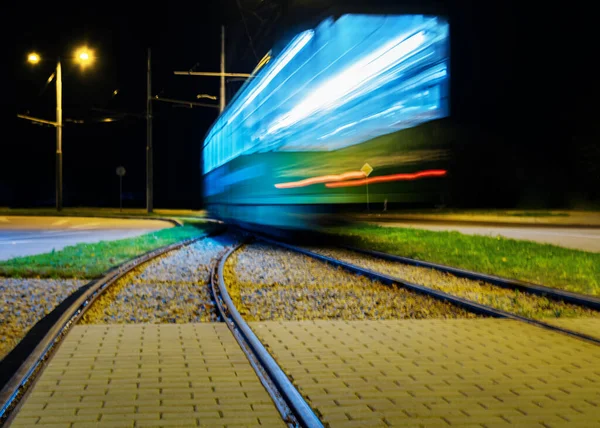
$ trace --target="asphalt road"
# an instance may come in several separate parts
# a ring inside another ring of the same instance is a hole
[[[115,240],[137,236],[161,229],[173,227],[171,223],[157,220],[118,219],[96,218],[61,217],[0,216],[0,260],[6,260],[11,258],[50,252],[54,249],[58,251],[67,246],[82,243],[91,243],[106,240]]]
[[[372,222],[379,225],[389,227],[409,227],[437,231],[457,231],[464,234],[490,236],[494,237],[499,236],[515,239],[532,241],[556,245],[568,248],[576,249],[593,252],[600,252],[600,228],[574,228],[518,226],[506,225],[508,226],[488,225],[459,225],[449,222],[444,224],[436,223],[437,224],[402,221],[396,222]]]

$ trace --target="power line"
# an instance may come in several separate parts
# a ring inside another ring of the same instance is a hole
[[[242,19],[249,42],[251,49],[255,57],[256,62],[260,61],[259,60],[258,56],[255,50],[252,38],[249,31],[244,15],[242,9],[240,2],[240,0],[236,0],[238,8],[239,11]]]

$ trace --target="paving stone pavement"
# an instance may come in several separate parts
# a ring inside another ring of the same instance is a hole
[[[570,427],[600,427],[600,346],[516,321],[496,319],[473,319],[467,320],[327,321],[285,322],[254,322],[250,325],[288,375],[324,421],[332,427],[372,427],[383,426],[438,427]]]
[[[197,324],[78,325],[71,330],[42,374],[11,425],[15,427],[45,426],[78,428],[83,427],[195,427],[286,426],[271,400],[225,323]]]

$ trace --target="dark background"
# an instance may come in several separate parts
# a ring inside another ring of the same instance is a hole
[[[121,164],[128,170],[124,178],[125,206],[145,207],[145,131],[146,49],[152,47],[153,95],[196,102],[196,93],[219,95],[218,77],[173,76],[174,70],[219,71],[221,23],[227,26],[227,71],[249,72],[274,43],[334,7],[371,7],[376,3],[403,12],[445,13],[451,24],[451,123],[459,130],[456,145],[464,155],[458,165],[464,179],[454,191],[454,205],[477,207],[584,208],[599,206],[600,198],[600,135],[598,123],[597,37],[592,7],[563,3],[524,6],[521,2],[501,1],[405,2],[225,0],[188,2],[128,5],[96,3],[58,7],[51,4],[25,4],[5,6],[4,40],[9,45],[6,63],[10,74],[3,102],[7,102],[8,127],[0,142],[0,206],[53,206],[55,130],[16,118],[17,113],[55,120],[55,85],[45,83],[55,66],[54,57],[63,57],[63,110],[64,192],[65,206],[118,206],[118,179],[114,170]],[[187,108],[154,102],[155,203],[156,207],[201,208],[200,148],[203,138],[219,110],[206,108]],[[85,43],[96,52],[96,64],[83,72],[68,59],[70,52]],[[33,49],[48,59],[34,68],[26,62],[26,54]],[[228,82],[228,99],[232,98],[242,81]],[[83,120],[83,125],[66,121]],[[114,122],[100,122],[110,116]]]

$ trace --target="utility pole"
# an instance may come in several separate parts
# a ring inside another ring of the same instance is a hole
[[[221,52],[220,73],[221,71],[220,82],[220,113],[222,113],[225,107],[226,102],[225,79],[225,28],[222,24],[221,29]]]
[[[147,131],[146,162],[147,183],[146,184],[147,210],[148,214],[153,212],[153,159],[152,136],[152,106],[151,83],[151,51],[148,47],[147,64],[147,92],[146,109]]]
[[[225,77],[248,78],[254,77],[253,75],[248,73],[237,73],[225,72],[225,27],[221,26],[221,51],[220,72],[205,72],[183,71],[174,71],[175,75],[203,76],[220,77],[220,89],[219,104],[220,114],[224,111],[226,104],[226,84]],[[257,71],[271,59],[268,53],[260,62],[257,67]]]
[[[61,211],[63,206],[62,172],[62,76],[60,59],[58,58],[56,72],[56,94],[57,98],[56,107],[56,207],[57,211]]]

